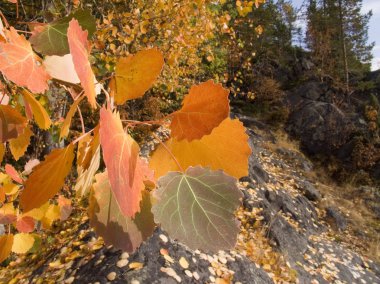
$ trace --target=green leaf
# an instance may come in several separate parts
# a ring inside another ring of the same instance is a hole
[[[158,200],[152,209],[156,223],[161,223],[162,228],[169,233],[170,236],[177,239],[193,249],[202,249],[206,251],[215,252],[222,249],[229,249],[234,247],[239,229],[234,213],[240,204],[241,192],[238,188],[236,179],[223,173],[223,171],[213,171],[208,168],[198,167],[189,167],[185,173],[175,172],[170,172],[158,180],[158,188],[155,192],[155,196]]]
[[[151,204],[149,192],[144,191],[142,197],[140,212],[136,213],[134,219],[124,216],[121,211],[112,192],[107,172],[103,172],[95,176],[96,182],[93,186],[92,194],[90,199],[89,214],[91,226],[95,228],[96,233],[102,237],[107,245],[113,245],[116,249],[120,249],[126,251],[131,252],[135,249],[145,240],[152,235],[155,225],[151,211]]]
[[[70,53],[68,42],[67,34],[67,30],[69,25],[70,20],[73,18],[77,19],[82,28],[88,31],[88,36],[91,37],[96,29],[96,22],[90,11],[86,10],[78,10],[63,18],[41,27],[42,28],[36,28],[33,32],[33,34],[29,40],[32,44],[34,49],[39,52],[45,55],[57,55],[62,56],[66,54]]]

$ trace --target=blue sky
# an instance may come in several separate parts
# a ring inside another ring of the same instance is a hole
[[[380,68],[380,0],[363,0],[363,4],[362,9],[363,12],[367,12],[372,9],[373,14],[369,26],[369,42],[375,42],[375,46],[373,52],[374,58],[372,62],[372,70],[376,70]],[[292,0],[293,4],[297,7],[301,6],[304,0]]]

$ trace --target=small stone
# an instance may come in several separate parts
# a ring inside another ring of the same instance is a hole
[[[118,261],[116,265],[117,265],[117,267],[121,268],[127,265],[129,261],[127,260],[129,259],[122,259]]]
[[[168,241],[168,237],[163,234],[160,234],[159,236],[161,240],[165,243],[169,242]]]
[[[127,252],[123,252],[120,257],[120,259],[125,259],[129,258],[129,254]]]
[[[110,281],[112,281],[116,279],[116,272],[111,272],[107,275],[107,279]]]
[[[194,273],[193,271],[193,277],[197,280],[201,279],[200,278],[199,274],[195,271]]]
[[[187,269],[189,266],[189,264],[187,260],[183,257],[182,256],[179,260],[179,264],[180,264],[182,268]]]
[[[73,283],[75,279],[75,278],[76,277],[72,276],[68,278],[64,281],[64,283],[69,284]]]

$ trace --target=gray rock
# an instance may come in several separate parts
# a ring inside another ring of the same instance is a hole
[[[314,185],[307,181],[305,181],[302,189],[304,193],[305,197],[312,201],[316,201],[320,200],[322,196],[321,196],[320,192],[316,189]]]
[[[337,229],[344,231],[347,227],[347,220],[339,210],[339,209],[333,207],[329,207],[327,208],[326,209],[326,217],[330,220],[332,220],[335,225],[336,225]]]

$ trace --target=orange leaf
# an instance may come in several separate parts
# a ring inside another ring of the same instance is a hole
[[[124,132],[119,113],[112,113],[112,111],[103,107],[100,112],[100,140],[103,151],[103,158],[108,171],[109,178],[112,190],[115,198],[120,207],[121,212],[128,217],[133,217],[140,209],[140,202],[142,197],[141,193],[144,188],[144,178],[150,174],[146,172],[149,169],[144,165],[144,161],[139,158],[139,147],[132,137]]]
[[[96,104],[95,95],[96,97],[95,88],[94,75],[89,61],[88,56],[90,49],[89,44],[87,40],[88,31],[83,31],[80,26],[78,21],[74,18],[69,22],[69,27],[67,33],[70,52],[72,56],[75,69],[80,80],[82,86],[90,104],[94,108],[96,108]]]
[[[65,177],[69,174],[74,157],[74,145],[70,144],[66,148],[53,150],[46,158],[44,161],[37,165],[25,183],[25,188],[20,197],[20,204],[24,211],[24,212],[41,206],[58,192],[64,184]]]
[[[44,108],[34,97],[31,93],[26,90],[23,90],[22,93],[23,97],[27,102],[30,106],[35,120],[38,126],[42,129],[47,129],[51,126],[51,122],[50,118],[48,114]]]
[[[10,139],[15,138],[19,135],[22,134],[26,126],[27,122],[26,118],[22,116],[19,112],[10,106],[6,105],[0,105],[0,142],[3,143]]]
[[[47,82],[50,78],[45,69],[41,66],[39,57],[34,53],[30,44],[23,35],[19,35],[12,26],[9,31],[5,30],[8,41],[4,43],[0,42],[0,70],[3,74],[8,79],[21,86],[25,86],[33,92],[36,93],[41,93],[47,90],[48,86]]]
[[[22,184],[23,183],[23,179],[20,176],[17,171],[12,165],[8,164],[6,164],[5,167],[5,171],[12,179],[13,180],[18,183]]]
[[[223,88],[221,84],[216,84],[211,80],[192,87],[188,95],[184,99],[182,108],[173,114],[172,122],[170,127],[172,136],[179,140],[186,139],[190,141],[194,139],[200,139],[202,136],[210,134],[212,130],[220,124],[224,119],[228,117],[229,111],[228,90]]]
[[[61,139],[67,136],[69,132],[69,128],[71,123],[72,118],[76,112],[79,104],[84,97],[82,96],[74,101],[74,102],[71,106],[62,125],[60,133],[60,139]]]
[[[16,223],[16,227],[19,232],[25,233],[29,233],[33,231],[35,227],[35,221],[32,217],[28,216],[22,216],[22,217],[18,219]]]
[[[7,234],[9,235],[4,235],[0,236],[0,263],[7,259],[11,252],[13,244],[13,235],[11,234]]]
[[[195,166],[200,165],[204,167],[210,167],[214,170],[222,169],[227,173],[237,178],[248,175],[248,160],[251,150],[248,144],[248,136],[245,132],[245,129],[240,121],[236,119],[234,121],[227,117],[219,126],[214,129],[210,135],[206,135],[202,139],[189,142],[186,140],[179,141],[173,138],[166,142],[166,146],[176,158],[184,170],[191,166]],[[180,170],[172,157],[161,144],[154,153],[150,161],[150,167],[155,170],[155,174],[156,178],[163,176],[169,171],[176,171]]]
[[[126,58],[121,58],[116,65],[116,86],[115,103],[122,104],[129,100],[142,97],[155,81],[160,73],[164,63],[163,55],[159,50],[154,48],[154,49],[143,50],[132,56],[132,55]]]
[[[12,154],[16,161],[22,156],[23,156],[28,147],[30,143],[30,139],[33,134],[34,133],[30,130],[30,126],[27,126],[24,131],[24,133],[20,134],[17,138],[11,139],[9,141],[9,146]]]

